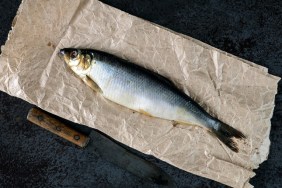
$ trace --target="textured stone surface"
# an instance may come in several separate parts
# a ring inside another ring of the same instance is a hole
[[[157,1],[104,0],[102,1],[129,13],[198,39],[220,49],[269,68],[269,72],[278,76],[282,76],[281,58],[282,54],[281,44],[282,24],[282,4],[275,1],[262,2],[253,0],[240,3],[228,3],[224,1],[216,0],[204,1],[206,0],[194,1],[175,0]],[[157,187],[152,184],[145,182],[89,153],[84,152],[71,144],[27,122],[26,115],[32,105],[20,100],[0,92],[0,123],[1,127],[0,138],[0,187],[87,187],[95,185],[99,187],[119,187],[123,186],[146,187]],[[250,182],[257,187],[282,187],[282,181],[280,177],[282,173],[282,154],[281,150],[282,144],[282,129],[281,125],[282,107],[281,82],[280,82],[279,93],[276,98],[276,106],[272,122],[272,127],[270,139],[272,143],[268,160],[261,165],[260,169],[256,170],[257,175]],[[180,187],[225,187],[217,183],[182,171],[152,157],[143,155],[139,153],[139,155],[153,162],[171,175]],[[4,44],[13,19],[16,13],[20,1],[1,0],[0,5],[0,45]],[[91,130],[88,128],[72,124],[87,133]]]

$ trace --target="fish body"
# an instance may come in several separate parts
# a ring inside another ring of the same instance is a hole
[[[133,110],[150,116],[173,121],[179,123],[198,125],[199,126],[204,127],[211,131],[225,144],[234,151],[238,151],[237,145],[232,140],[233,137],[240,138],[246,138],[242,133],[208,114],[205,110],[188,96],[177,88],[172,82],[160,75],[139,66],[103,52],[92,50],[68,49],[62,49],[60,52],[71,69],[88,85],[94,90],[102,93],[105,98],[111,101]]]
[[[93,64],[91,70],[86,74],[101,88],[104,97],[114,102],[131,109],[145,114],[164,119],[203,125],[206,124],[205,120],[208,120],[199,109],[194,106],[188,96],[182,94],[174,87],[160,77],[154,75],[129,63],[120,61],[113,58],[99,58],[96,54],[96,63]]]

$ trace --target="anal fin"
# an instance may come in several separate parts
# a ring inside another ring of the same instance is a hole
[[[189,126],[198,126],[196,125],[188,122],[184,122],[176,120],[172,120],[172,123],[174,127],[178,127]]]

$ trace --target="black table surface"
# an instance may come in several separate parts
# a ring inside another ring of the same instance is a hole
[[[102,0],[106,3],[134,15],[195,38],[220,49],[269,68],[269,73],[282,77],[282,1],[273,0],[265,1],[258,0],[240,1],[206,0],[169,0],[159,1],[145,0],[141,1],[127,0]],[[97,157],[83,151],[66,141],[28,122],[25,117],[32,105],[24,101],[1,92],[0,94],[0,187],[161,187],[142,180],[119,168]],[[256,187],[282,187],[282,126],[281,122],[282,112],[282,90],[280,81],[275,102],[276,106],[272,120],[272,126],[270,136],[271,144],[269,158],[255,171],[257,175],[250,182]],[[138,155],[152,162],[167,172],[176,182],[179,187],[227,187],[219,183],[185,172],[153,157],[134,151]],[[0,0],[0,45],[4,44],[11,26],[12,22],[21,0]],[[88,134],[91,129],[84,126],[69,123],[74,127]]]

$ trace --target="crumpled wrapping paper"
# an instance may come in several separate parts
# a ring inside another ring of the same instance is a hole
[[[201,42],[136,17],[97,1],[76,0],[41,1],[23,0],[13,24],[13,28],[6,43],[2,48],[2,52],[0,60],[0,90],[36,105],[45,110],[75,122],[83,124],[98,129],[121,142],[140,151],[154,156],[188,172],[212,179],[227,185],[235,187],[252,187],[247,181],[255,175],[252,169],[257,168],[260,163],[267,159],[269,148],[270,119],[273,113],[274,105],[274,97],[277,91],[277,83],[280,79],[267,73],[267,69],[219,50]],[[64,47],[89,48],[105,51],[150,69],[170,79],[181,89],[189,95],[210,113],[246,134],[248,138],[245,142],[240,142],[240,153],[234,153],[203,129],[198,127],[191,126],[180,126],[174,127],[170,121],[157,119],[145,116],[110,102],[94,92],[74,75],[57,55],[58,50]]]

